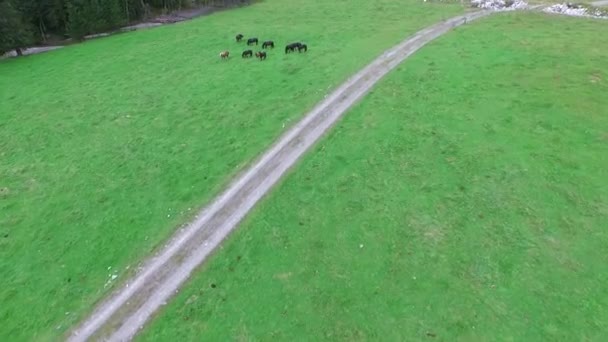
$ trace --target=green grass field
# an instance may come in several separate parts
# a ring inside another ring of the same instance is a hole
[[[287,179],[267,198],[140,337],[141,341],[237,340],[528,341],[600,341],[608,335],[607,255],[608,237],[608,68],[608,36],[597,34],[608,28],[608,22],[537,14],[511,13],[490,17],[448,33],[407,60],[341,121]]]
[[[223,187],[232,176],[324,95],[383,51],[419,29],[462,11],[460,5],[435,5],[414,1],[380,0],[374,1],[268,0],[246,8],[223,12],[189,22],[96,40],[44,54],[0,62],[0,275],[0,341],[54,340],[92,308],[93,304],[125,277],[138,262]],[[241,59],[240,54],[246,47],[233,41],[237,32],[278,43],[265,62]],[[309,53],[284,56],[283,45],[297,40],[309,43]],[[229,61],[220,61],[218,53],[228,48],[234,57]]]

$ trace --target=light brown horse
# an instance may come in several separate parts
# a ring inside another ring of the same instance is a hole
[[[229,51],[225,51],[221,52],[219,56],[222,58],[220,59],[227,59],[229,56]]]
[[[265,60],[267,56],[266,52],[260,51],[261,52],[256,52],[255,55],[257,57],[261,60]]]

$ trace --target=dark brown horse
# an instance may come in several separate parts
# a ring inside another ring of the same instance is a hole
[[[301,43],[297,42],[296,43],[292,43],[287,45],[285,48],[285,53],[293,52],[297,49],[299,50],[302,45]]]
[[[255,42],[255,45],[258,45],[258,38],[249,38],[247,41],[247,45],[253,45]]]
[[[237,34],[236,37],[236,41],[239,42],[241,41],[244,36],[241,34]]]
[[[264,43],[263,41],[262,48],[264,49],[268,47],[273,48],[274,48],[274,42],[272,41],[265,41]]]
[[[252,57],[253,55],[253,51],[251,50],[247,50],[243,52],[242,55],[243,58]]]

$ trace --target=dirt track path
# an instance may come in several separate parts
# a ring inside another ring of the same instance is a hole
[[[236,226],[239,222],[301,156],[354,104],[364,96],[383,76],[424,45],[455,27],[492,13],[492,11],[480,11],[452,18],[418,32],[410,38],[385,52],[365,68],[350,78],[275,142],[249,169],[245,171],[187,227],[177,232],[158,254],[149,259],[130,280],[97,307],[94,312],[71,333],[68,340],[74,342],[92,339],[96,340],[123,341],[130,340],[157,310],[168,301],[191,274]]]

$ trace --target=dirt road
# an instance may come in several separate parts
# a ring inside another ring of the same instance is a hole
[[[191,274],[236,226],[251,209],[296,162],[350,107],[364,96],[383,76],[424,45],[455,27],[492,13],[492,11],[481,11],[450,19],[423,30],[384,53],[362,70],[349,79],[319,104],[298,123],[282,136],[247,170],[238,176],[234,182],[186,228],[178,231],[159,253],[148,260],[136,275],[96,308],[94,312],[75,329],[69,337],[69,341],[97,340],[122,341],[130,340],[157,310],[168,301]]]

